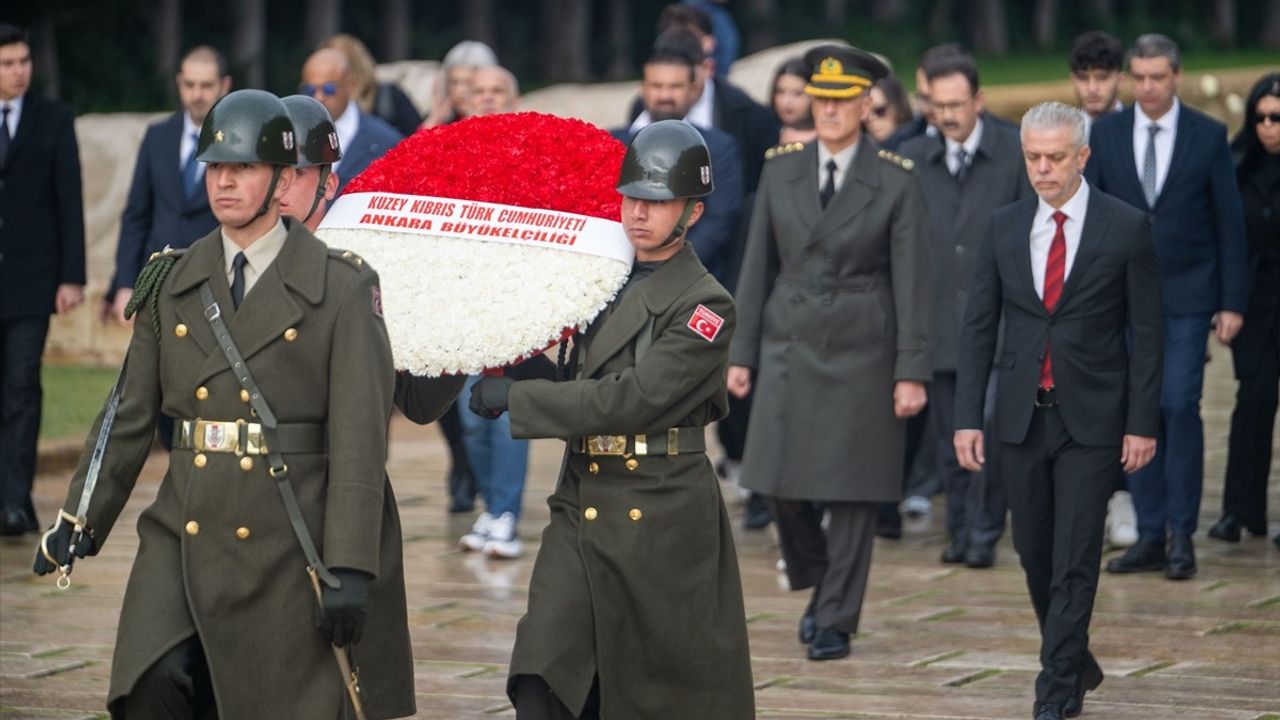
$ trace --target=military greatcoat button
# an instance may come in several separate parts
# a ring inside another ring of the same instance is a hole
[[[206,466],[207,462],[207,457],[202,453],[197,453],[193,459],[193,463],[196,468],[202,468]]]
[[[283,335],[284,340],[288,342],[294,342],[298,337],[298,331],[294,328],[291,327],[286,330]]]
[[[587,507],[584,511],[584,518],[588,521],[594,521],[598,516],[598,512],[596,508],[592,507]]]
[[[599,464],[595,462],[590,462],[587,468],[592,475],[597,475],[599,472]]]
[[[235,532],[236,537],[241,540],[248,539],[251,533],[250,529],[242,526],[238,528]]]
[[[240,398],[242,402],[248,403],[250,400],[250,395],[247,389],[242,389],[240,392]]]
[[[242,457],[239,464],[240,464],[241,469],[247,472],[252,470],[254,463],[252,457]]]
[[[180,323],[176,325],[175,330],[174,330],[176,337],[181,338],[186,337],[188,333],[188,328],[184,323]]]
[[[198,534],[200,528],[198,522],[193,520],[186,523],[185,528],[185,532],[189,535],[194,535]]]
[[[195,394],[196,399],[202,401],[207,400],[210,394],[209,391],[206,387],[202,386],[196,389]]]
[[[636,508],[632,508],[628,514],[629,518],[636,523],[642,519],[643,515],[640,509]]]
[[[634,471],[638,468],[639,464],[635,458],[630,458],[625,463],[626,468],[630,471]]]

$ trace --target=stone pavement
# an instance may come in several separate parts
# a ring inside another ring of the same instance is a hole
[[[738,533],[760,718],[927,718],[1000,719],[1029,717],[1037,662],[1038,634],[1017,561],[1006,535],[995,569],[973,570],[942,565],[936,560],[945,543],[939,502],[930,520],[908,525],[903,541],[878,540],[861,634],[849,659],[825,663],[806,662],[794,631],[807,597],[787,592],[775,566],[778,552],[771,532]],[[1093,623],[1092,646],[1107,674],[1107,681],[1087,699],[1085,718],[1186,718],[1194,720],[1280,720],[1280,553],[1264,538],[1247,538],[1236,546],[1210,540],[1197,535],[1200,569],[1194,580],[1176,584],[1155,576],[1103,576]],[[515,628],[526,602],[526,587],[560,453],[559,442],[535,442],[522,529],[527,557],[516,561],[490,561],[458,552],[455,539],[469,527],[471,517],[447,516],[442,479],[446,456],[436,428],[419,428],[400,419],[393,425],[390,469],[400,503],[408,568],[408,590],[420,719],[515,717],[504,695],[505,672]],[[77,564],[71,591],[57,591],[51,578],[36,579],[29,571],[34,537],[0,543],[0,718],[101,718],[120,601],[136,547],[135,518],[154,497],[165,458],[153,455],[113,538],[99,556]],[[1217,517],[1226,449],[1226,429],[1234,390],[1225,353],[1215,348],[1204,400],[1208,451],[1202,529]],[[65,491],[66,477],[45,476],[37,484],[37,505],[48,519]],[[1280,483],[1271,483],[1272,518],[1280,518]],[[736,522],[742,509],[734,499],[730,507]],[[1280,479],[1279,451],[1271,475]]]

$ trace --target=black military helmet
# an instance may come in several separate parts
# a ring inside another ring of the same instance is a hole
[[[632,140],[624,157],[617,185],[618,193],[628,197],[646,200],[663,200],[704,197],[713,191],[711,164],[708,148],[701,134],[691,125],[681,120],[663,120],[652,124],[639,131]]]
[[[302,95],[291,95],[281,99],[285,106],[293,122],[297,148],[297,167],[302,168],[311,166],[332,164],[341,160],[342,155],[335,126],[329,113],[325,106],[313,97]]]
[[[297,161],[293,125],[288,111],[281,100],[269,92],[253,89],[241,89],[223,96],[208,112],[199,135],[196,160],[208,163],[248,163],[259,162],[293,167]]]

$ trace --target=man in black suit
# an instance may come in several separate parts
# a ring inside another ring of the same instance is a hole
[[[921,134],[904,142],[899,152],[914,162],[929,213],[935,290],[934,295],[933,378],[930,385],[930,418],[936,430],[937,465],[946,498],[946,522],[951,541],[941,558],[944,563],[963,563],[972,568],[988,568],[995,563],[995,546],[1005,527],[1006,500],[995,457],[981,473],[972,473],[957,465],[952,442],[958,346],[971,273],[972,259],[976,256],[988,218],[994,210],[1032,194],[1023,161],[1017,128],[993,120],[985,108],[976,64],[968,52],[956,51],[931,61],[926,67],[934,117],[941,136]],[[998,431],[988,420],[987,434],[993,439]]]
[[[0,494],[0,535],[14,535],[39,529],[30,495],[34,475],[42,398],[40,367],[51,313],[65,314],[82,302],[85,279],[85,257],[80,165],[71,108],[29,92],[32,73],[31,49],[24,29],[0,23]]]
[[[185,248],[214,229],[218,223],[211,212],[203,178],[203,164],[195,161],[195,151],[200,128],[208,111],[232,87],[226,60],[221,53],[207,46],[198,46],[187,53],[175,78],[182,110],[148,127],[141,144],[126,205],[121,218],[121,231],[116,253],[116,271],[102,306],[101,317],[125,324],[124,310],[132,296],[134,283],[140,271],[151,255],[167,246]]]
[[[1129,479],[1138,521],[1138,540],[1122,557],[1110,559],[1106,569],[1112,573],[1160,572],[1174,580],[1188,579],[1197,572],[1192,537],[1196,530],[1203,487],[1204,435],[1200,411],[1207,338],[1212,326],[1220,343],[1229,344],[1241,328],[1248,301],[1248,266],[1243,209],[1225,129],[1220,123],[1180,103],[1176,95],[1182,66],[1177,45],[1165,36],[1153,34],[1140,36],[1129,51],[1129,73],[1136,100],[1131,108],[1096,120],[1090,134],[1095,157],[1086,174],[1092,185],[1153,216],[1153,230],[1163,272],[1165,339],[1158,452],[1151,465]]]
[[[1096,591],[1106,506],[1118,467],[1133,473],[1154,456],[1158,425],[1163,338],[1160,272],[1149,219],[1142,212],[1089,186],[1080,176],[1091,154],[1086,142],[1084,112],[1058,102],[1036,105],[1023,118],[1021,137],[1027,172],[1039,198],[1027,198],[994,212],[974,269],[962,338],[955,416],[955,452],[962,466],[977,472],[986,460],[981,429],[988,376],[993,364],[999,371],[996,409],[1000,430],[1000,457],[1013,520],[1013,535],[1041,631],[1041,672],[1036,681],[1035,720],[1056,720],[1081,713],[1084,693],[1100,684],[1103,674],[1088,649],[1088,628]],[[1005,328],[998,358],[997,337],[1002,316]]]

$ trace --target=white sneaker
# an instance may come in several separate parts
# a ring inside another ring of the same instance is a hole
[[[931,513],[931,503],[929,499],[922,496],[914,495],[908,497],[902,502],[901,509],[902,513],[907,516],[914,519],[927,518]]]
[[[496,519],[487,512],[483,512],[477,519],[473,525],[471,531],[460,538],[459,545],[464,551],[482,551],[490,536],[490,529]]]
[[[522,553],[522,544],[518,537],[516,530],[516,519],[513,513],[507,512],[492,521],[488,529],[488,539],[483,546],[483,553],[494,558],[512,559],[520,557]]]
[[[1108,539],[1111,546],[1118,548],[1126,548],[1135,544],[1138,539],[1135,513],[1131,493],[1124,491],[1114,493],[1108,504]]]

